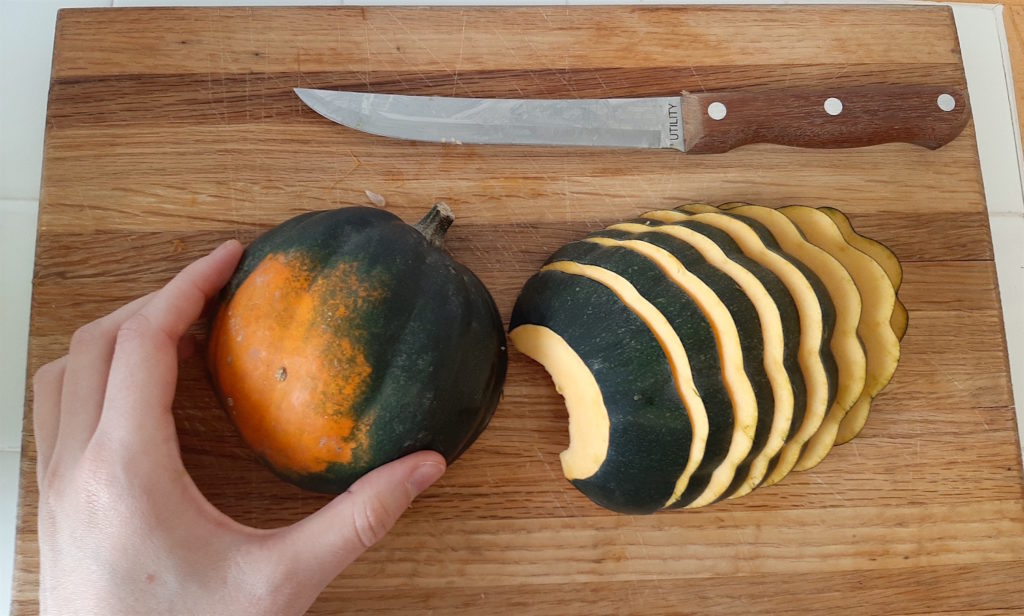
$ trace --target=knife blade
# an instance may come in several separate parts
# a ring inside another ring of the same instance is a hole
[[[722,153],[743,145],[762,143],[809,148],[852,148],[904,141],[934,150],[951,141],[960,133],[971,116],[966,92],[960,87],[920,85],[877,85],[821,89],[745,90],[691,93],[683,91],[680,96],[592,99],[494,99],[367,93],[297,88],[293,90],[306,105],[329,120],[363,132],[392,138],[445,143],[640,148],[669,148],[688,153]]]

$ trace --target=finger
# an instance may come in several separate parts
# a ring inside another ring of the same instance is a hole
[[[98,429],[133,450],[174,442],[173,419],[170,412],[177,380],[179,340],[198,317],[206,304],[229,279],[243,250],[237,241],[232,240],[223,244],[207,256],[192,263],[163,288],[156,292],[148,303],[120,327],[117,335],[102,415]]]
[[[41,484],[47,470],[59,431],[61,391],[65,373],[66,357],[62,357],[45,365],[38,369],[33,378],[33,431],[36,448],[36,460],[37,482]]]
[[[208,302],[213,299],[231,276],[241,255],[242,247],[236,240],[228,240],[208,255],[190,264],[154,295],[153,299],[140,312],[147,325],[151,325],[175,343],[185,334],[190,326],[199,318]]]
[[[310,591],[318,592],[361,554],[385,535],[409,506],[415,497],[437,480],[445,471],[444,457],[435,452],[422,450],[376,469],[360,479],[345,493],[337,497],[313,515],[285,529],[273,539],[283,541],[284,560],[302,569],[294,579],[306,579],[317,586]]]
[[[58,458],[73,460],[79,457],[95,431],[101,412],[117,332],[121,325],[151,299],[151,293],[125,305],[108,315],[79,328],[72,336],[67,357],[60,399],[60,431],[53,451]]]

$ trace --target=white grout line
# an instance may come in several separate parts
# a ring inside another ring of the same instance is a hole
[[[18,495],[18,486],[20,474],[20,455],[16,452],[0,452],[0,614],[9,614],[13,585],[13,572],[14,566]]]
[[[964,68],[970,95],[987,207],[990,213],[1024,213],[1024,184],[1021,177],[1021,152],[1011,72],[1004,29],[1001,18],[1002,7],[958,5],[953,8],[961,45]],[[1002,62],[993,62],[997,58]]]
[[[973,7],[961,5],[953,8],[961,44],[964,67],[972,103],[985,198],[989,213],[990,229],[997,274],[1010,373],[1010,383],[1015,404],[1019,445],[1024,456],[1024,334],[1024,246],[1024,180],[1022,176],[1021,138],[1002,7]],[[991,61],[996,56],[1002,61],[997,65]]]
[[[994,8],[996,22],[997,22],[996,33],[1000,46],[1003,62],[1005,83],[1008,97],[1008,104],[1011,114],[1011,122],[1015,145],[1017,160],[1016,168],[1020,177],[1021,191],[1024,194],[1024,150],[1022,150],[1022,141],[1019,117],[1019,111],[1016,105],[1016,93],[1008,40],[1006,35],[1007,31],[1004,18],[1004,7],[1000,5]],[[1024,213],[1024,206],[1022,206],[1022,213]]]
[[[0,451],[20,451],[26,380],[26,364],[37,214],[37,201],[0,200],[0,263],[4,263],[0,271],[0,340],[4,341],[0,359]]]
[[[43,153],[43,139],[56,17],[58,8],[111,7],[111,0],[0,0],[0,104],[0,198],[19,199],[39,199]]]

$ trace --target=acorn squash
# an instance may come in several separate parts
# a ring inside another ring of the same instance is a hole
[[[688,381],[691,377],[681,355],[671,364],[657,335],[672,335],[652,328],[638,312],[602,281],[583,274],[587,268],[569,262],[551,263],[527,281],[512,313],[510,337],[517,349],[542,364],[552,376],[569,409],[570,447],[561,454],[563,474],[576,487],[600,506],[627,514],[654,513],[669,500],[688,465],[694,432],[691,422],[706,421],[702,401]],[[635,289],[627,282],[617,289],[630,299],[637,300]],[[678,370],[683,387],[677,387],[672,370]],[[697,436],[696,452],[703,453],[702,435]],[[578,412],[588,406],[585,415]]]
[[[896,291],[900,288],[903,276],[902,267],[895,255],[890,249],[880,242],[860,234],[854,229],[848,217],[840,210],[830,207],[816,208],[821,212],[829,216],[840,230],[845,239],[853,246],[875,259],[883,269]]]
[[[745,417],[735,415],[735,409],[751,408],[757,404],[751,381],[744,372],[741,338],[727,309],[714,291],[691,273],[672,254],[661,247],[633,239],[629,234],[617,232],[623,239],[593,235],[585,240],[568,244],[550,258],[555,264],[567,262],[587,264],[592,270],[603,269],[616,274],[634,286],[637,292],[651,303],[639,313],[645,322],[653,323],[660,318],[650,314],[654,311],[663,315],[666,333],[661,338],[667,356],[679,354],[687,358],[686,377],[683,370],[674,370],[673,375],[681,396],[691,396],[696,391],[707,416],[708,427],[694,426],[695,433],[705,432],[714,438],[704,446],[717,453],[708,456],[691,447],[688,467],[680,477],[670,498],[661,502],[658,506],[685,506],[702,499],[714,500],[729,483],[721,479],[715,481],[714,474],[725,459],[735,434],[740,447],[750,450],[755,428]],[[707,408],[719,411],[707,414]],[[676,284],[665,284],[667,278]]]
[[[880,242],[857,233],[844,213],[834,208],[823,207],[818,209],[829,216],[839,229],[843,236],[851,245],[877,261],[889,278],[895,292],[899,291],[903,276],[902,267],[894,253],[886,246]],[[892,328],[897,337],[902,340],[908,327],[908,315],[905,305],[896,297],[891,320]]]
[[[872,400],[891,380],[899,361],[900,343],[891,323],[896,297],[892,283],[879,263],[849,243],[831,217],[817,209],[804,206],[789,206],[779,210],[797,225],[808,240],[823,248],[843,264],[852,277],[863,300],[863,309],[857,331],[866,352],[866,375],[864,388],[840,425],[835,444],[845,443],[858,434],[866,422]]]
[[[569,411],[570,446],[562,455],[563,473],[576,487],[601,506],[626,513],[646,513],[679,507],[699,507],[781,481],[792,469],[809,469],[828,455],[850,407],[861,408],[884,387],[898,358],[897,321],[891,320],[899,271],[867,238],[857,245],[832,214],[806,208],[783,210],[744,205],[716,207],[693,205],[674,211],[651,211],[636,220],[614,225],[560,248],[524,286],[512,314],[509,338],[518,349],[547,368]]]
[[[808,241],[792,221],[778,210],[750,205],[729,206],[726,211],[739,217],[756,221],[767,227],[783,250],[809,267],[826,287],[836,314],[836,320],[831,341],[832,353],[836,360],[838,380],[836,395],[821,425],[805,446],[794,468],[798,470],[806,470],[819,464],[827,455],[833,446],[841,423],[862,392],[866,377],[866,357],[862,341],[858,336],[862,307],[862,298],[849,272],[834,256],[818,246]]]
[[[787,294],[777,290],[772,294],[786,323],[790,323],[790,330],[786,331],[786,365],[794,391],[792,419],[787,434],[782,434],[782,447],[767,448],[755,463],[764,467],[750,479],[747,486],[732,493],[730,497],[737,497],[747,493],[763,481],[770,484],[775,483],[791,471],[804,445],[818,430],[836,391],[837,371],[830,347],[831,335],[835,320],[835,314],[826,290],[816,276],[801,264],[784,253],[766,228],[753,220],[740,220],[711,206],[692,205],[673,212],[649,212],[644,216],[670,220],[693,220],[712,226],[727,233],[744,255],[772,273],[786,288]]]
[[[414,228],[387,211],[362,206],[302,214],[272,229],[252,242],[220,297],[209,336],[208,363],[219,399],[246,443],[280,477],[305,489],[340,493],[369,470],[422,448],[441,452],[450,463],[460,456],[484,429],[498,404],[506,372],[507,354],[504,330],[496,305],[481,280],[443,251],[444,233],[454,219],[448,206],[439,203]]]

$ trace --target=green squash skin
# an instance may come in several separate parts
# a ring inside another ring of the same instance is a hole
[[[676,332],[686,351],[696,389],[704,404],[708,420],[708,436],[704,455],[691,477],[687,487],[673,507],[685,506],[701,495],[709,483],[712,475],[727,456],[734,429],[734,417],[733,406],[724,381],[715,336],[710,324],[701,310],[689,295],[665,276],[659,267],[644,255],[623,247],[609,247],[589,242],[580,241],[565,245],[550,258],[551,262],[564,260],[598,266],[618,274],[630,282],[642,296],[654,305]],[[640,239],[625,233],[612,230],[590,235],[608,237],[616,234],[612,239]],[[687,459],[689,452],[679,449],[679,455]],[[660,361],[667,364],[667,358],[663,352]],[[668,377],[672,383],[672,375],[669,371]]]
[[[795,302],[788,289],[772,271],[746,256],[740,247],[725,231],[698,221],[681,221],[674,224],[690,228],[713,240],[730,258],[753,274],[763,285],[778,309],[783,330],[783,363],[791,384],[793,396],[792,417],[787,436],[802,422],[806,405],[806,388],[799,362],[799,343],[801,332],[798,313]],[[722,499],[728,498],[742,486],[749,473],[749,468],[755,456],[761,453],[765,443],[755,438],[755,447],[749,457],[740,466],[733,482],[723,494]],[[771,427],[770,421],[766,427],[759,421],[757,435],[761,435],[763,428],[765,440]]]
[[[311,262],[311,272],[328,277],[337,266],[355,267],[358,279],[374,285],[382,293],[360,304],[344,319],[350,337],[356,337],[372,370],[367,386],[352,407],[356,421],[369,422],[367,447],[356,448],[351,464],[332,463],[320,473],[299,473],[267,464],[278,476],[307,490],[329,493],[343,492],[357,479],[374,468],[424,448],[442,453],[448,463],[454,462],[484,430],[500,399],[507,366],[507,347],[502,321],[492,297],[477,276],[442,251],[431,246],[420,232],[386,211],[363,206],[302,214],[266,232],[247,248],[235,273],[220,295],[221,306],[228,302],[248,276],[265,258],[278,253],[299,253]]]
[[[724,211],[720,214],[739,220],[747,225],[761,240],[765,247],[790,263],[806,278],[818,300],[822,315],[822,340],[820,346],[820,352],[821,360],[825,368],[829,394],[828,398],[830,407],[835,397],[838,384],[837,367],[830,345],[836,317],[835,310],[830,297],[824,285],[816,274],[802,262],[788,254],[780,247],[771,231],[760,221]],[[796,424],[791,431],[790,437],[798,430],[800,425]]]
[[[719,500],[726,498],[738,489],[747,478],[751,464],[766,444],[774,416],[774,394],[764,366],[764,350],[760,317],[751,300],[732,278],[711,264],[692,246],[684,240],[660,233],[637,234],[637,237],[660,246],[673,253],[685,267],[714,290],[729,310],[738,328],[745,371],[753,387],[757,404],[757,420],[753,445],[749,454],[737,467],[732,481]],[[716,244],[732,260],[749,271],[763,284],[777,306],[794,301],[774,274],[746,257],[732,239],[719,229],[695,221],[681,221],[668,225],[685,227],[703,235]],[[788,318],[779,311],[783,327],[784,351],[783,360],[792,387],[795,402],[805,400],[805,392],[802,376],[798,369],[794,380],[792,365],[796,365],[798,344],[791,344],[794,327],[798,341],[799,325],[796,317]],[[647,219],[630,221],[652,227],[664,226],[660,222]],[[794,404],[794,416],[799,406],[801,419],[804,403]]]
[[[579,356],[593,375],[601,391],[610,422],[609,449],[603,464],[591,477],[570,481],[574,486],[601,507],[627,514],[648,514],[659,510],[671,496],[677,480],[686,467],[692,434],[690,423],[674,385],[671,373],[660,346],[643,321],[624,305],[613,292],[600,283],[585,277],[557,271],[540,271],[525,283],[513,310],[510,329],[526,324],[544,325],[561,336]]]
[[[828,291],[817,275],[806,265],[783,250],[768,227],[758,220],[739,214],[722,210],[722,214],[741,221],[754,231],[762,241],[766,247],[791,263],[804,275],[813,289],[822,313],[822,338],[819,354],[826,375],[828,391],[828,399],[826,410],[832,406],[836,396],[838,385],[838,367],[831,349],[832,334],[834,330],[836,317],[835,309]],[[770,476],[778,465],[780,456],[776,455],[770,463],[765,477]],[[791,437],[800,425],[795,420],[789,436]]]

